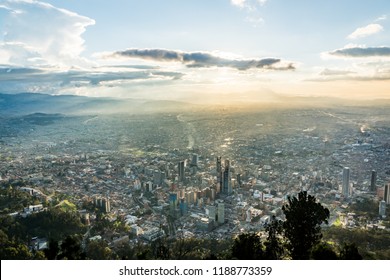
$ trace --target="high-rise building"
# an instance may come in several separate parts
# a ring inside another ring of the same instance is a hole
[[[350,171],[349,167],[344,167],[343,172],[343,177],[342,190],[342,194],[343,194],[345,198],[349,197],[350,187]]]
[[[231,175],[230,164],[229,160],[225,160],[225,166],[223,174],[222,191],[222,193],[229,195],[232,193],[232,188]]]
[[[180,211],[181,215],[186,215],[188,212],[188,205],[184,198],[182,199],[180,199],[180,203],[179,208],[180,206]]]
[[[241,187],[242,183],[241,179],[241,175],[239,172],[237,175],[237,181],[238,187]]]
[[[158,170],[154,170],[153,177],[153,183],[156,185],[160,185],[162,183],[161,176],[161,172]]]
[[[370,191],[375,192],[376,190],[377,173],[375,170],[372,170],[371,175],[371,180]]]
[[[386,184],[388,185],[385,185],[384,192],[384,197],[383,201],[384,200],[386,204],[390,204],[390,184]]]
[[[198,154],[193,154],[192,157],[191,166],[196,166],[196,167],[198,166],[198,162],[199,158]]]
[[[379,216],[383,217],[386,216],[386,203],[384,200],[380,202],[379,205]]]
[[[209,219],[213,221],[217,220],[216,219],[216,207],[214,206],[208,206],[209,215]]]
[[[185,176],[185,165],[184,161],[180,161],[178,164],[178,181],[180,182],[184,182]]]
[[[222,172],[221,157],[217,157],[216,171],[217,173],[217,184],[219,183],[220,188],[222,185]]]
[[[217,211],[218,213],[217,220],[218,224],[223,224],[225,220],[225,206],[223,202],[219,202],[218,205]]]
[[[171,214],[174,218],[176,212],[177,198],[177,193],[172,192],[169,194],[169,198],[170,210]]]
[[[100,198],[98,199],[98,203],[100,207],[105,213],[109,213],[111,210],[110,201],[108,197],[106,198]]]

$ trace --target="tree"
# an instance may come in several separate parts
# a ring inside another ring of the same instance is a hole
[[[265,229],[268,234],[267,240],[266,240],[264,244],[265,246],[265,258],[271,260],[276,260],[281,259],[284,253],[284,249],[282,241],[280,237],[280,236],[283,232],[283,222],[279,220],[276,220],[274,216],[272,222],[267,225]]]
[[[57,259],[78,260],[82,260],[86,258],[85,254],[82,252],[80,238],[76,236],[72,235],[74,236],[67,236],[62,242],[60,246],[61,251],[59,255],[58,254]]]
[[[306,191],[303,191],[298,194],[298,197],[288,197],[288,204],[283,206],[282,209],[286,217],[286,219],[283,224],[284,234],[287,240],[287,248],[289,251],[292,259],[309,259],[312,248],[319,243],[322,237],[321,228],[322,223],[328,223],[328,219],[330,214],[329,210],[316,201],[315,196],[308,195]]]
[[[86,254],[87,258],[94,260],[112,260],[116,258],[115,254],[113,252],[108,246],[108,245],[105,241],[101,240],[99,241],[91,241],[88,245],[86,249]]]
[[[45,249],[43,251],[45,255],[48,260],[55,260],[60,251],[59,244],[57,240],[51,239],[50,239],[48,243],[48,247]]]
[[[357,244],[352,243],[350,244],[344,243],[340,253],[340,259],[347,260],[362,260],[363,258],[361,254],[360,254],[356,245]]]
[[[324,243],[321,243],[314,247],[311,253],[311,258],[315,260],[335,260],[339,259],[337,254],[328,244]]]
[[[256,260],[264,258],[263,248],[260,236],[254,233],[243,233],[238,236],[234,241],[232,248],[232,257],[241,260]]]

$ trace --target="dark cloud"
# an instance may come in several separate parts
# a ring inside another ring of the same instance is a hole
[[[372,57],[377,56],[384,57],[390,57],[390,47],[355,47],[351,48],[347,48],[339,49],[328,53],[331,55],[345,57]]]
[[[123,56],[140,58],[144,59],[148,59],[162,61],[178,61],[182,60],[182,55],[179,53],[175,51],[166,50],[160,49],[129,49],[124,51],[118,52],[116,52],[115,55]]]
[[[15,76],[27,74],[38,74],[43,72],[42,70],[33,68],[26,68],[22,67],[20,68],[14,67],[10,67],[4,66],[6,67],[0,67],[0,79],[5,75],[11,76]]]
[[[254,59],[249,60],[247,59],[229,59],[221,57],[205,52],[184,52],[160,49],[128,49],[128,50],[116,52],[112,55],[116,56],[134,58],[146,59],[158,61],[177,62],[181,63],[190,68],[220,67],[227,67],[234,68],[239,70],[258,69],[287,70],[294,70],[295,66],[291,63],[283,64],[281,59],[274,58]]]
[[[12,93],[16,92],[29,91],[35,92],[35,89],[49,92],[58,90],[62,88],[74,87],[91,86],[106,85],[111,87],[116,85],[116,82],[121,83],[125,81],[132,81],[143,82],[165,80],[177,80],[183,77],[182,73],[170,71],[163,71],[159,69],[140,69],[133,71],[107,71],[97,68],[92,71],[73,70],[60,72],[48,72],[43,70],[32,68],[17,68],[0,65],[0,92]],[[103,84],[109,81],[109,84]]]

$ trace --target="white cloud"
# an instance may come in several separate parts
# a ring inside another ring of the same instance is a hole
[[[235,6],[237,6],[243,8],[246,1],[247,0],[231,0],[231,4]]]
[[[384,29],[383,28],[380,24],[370,24],[366,26],[358,28],[346,38],[351,39],[356,39],[369,36],[380,32]]]
[[[0,59],[0,63],[7,64],[32,65],[37,62],[55,65],[72,65],[85,63],[80,56],[84,49],[84,42],[82,35],[88,26],[93,25],[95,21],[87,17],[82,16],[64,9],[57,8],[49,4],[37,1],[25,0],[0,0],[0,9],[2,17],[0,20],[0,33],[4,37],[0,38],[0,53],[5,54]],[[17,46],[13,49],[9,46]]]
[[[375,20],[375,22],[387,20],[387,15],[383,15],[379,17]]]
[[[258,27],[265,22],[261,15],[259,7],[263,6],[267,1],[268,0],[231,0],[231,4],[245,11],[247,14],[245,21],[251,23],[253,27]]]
[[[258,5],[262,6],[268,1],[266,0],[231,0],[231,4],[238,7],[242,8],[246,8],[248,10],[256,10],[256,6],[258,6]]]

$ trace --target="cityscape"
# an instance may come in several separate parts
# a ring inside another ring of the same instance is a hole
[[[25,217],[65,203],[72,205],[85,225],[85,240],[103,240],[110,248],[124,242],[134,246],[140,242],[146,244],[162,238],[207,238],[215,240],[231,238],[246,232],[265,232],[265,227],[274,219],[285,220],[282,208],[288,197],[305,190],[331,211],[327,227],[339,228],[388,231],[390,222],[385,210],[390,203],[389,183],[390,171],[389,152],[390,129],[388,105],[361,107],[339,105],[330,107],[277,108],[267,109],[216,107],[209,110],[124,115],[120,114],[72,115],[36,113],[23,116],[3,117],[1,139],[1,155],[0,182],[3,188],[15,187],[35,198],[40,203],[25,206],[12,212],[3,209],[1,213],[16,217]],[[93,230],[97,218],[98,210],[111,222],[120,222],[125,226],[120,230]],[[368,212],[354,213],[355,206],[362,201],[370,201],[375,207]],[[37,236],[41,246],[47,246],[47,236]]]
[[[0,259],[33,260],[146,260],[237,260],[242,259],[291,260],[295,259],[390,260],[390,46],[389,1],[381,0],[371,3],[353,0],[318,2],[273,0],[163,1],[116,1],[0,0]]]

